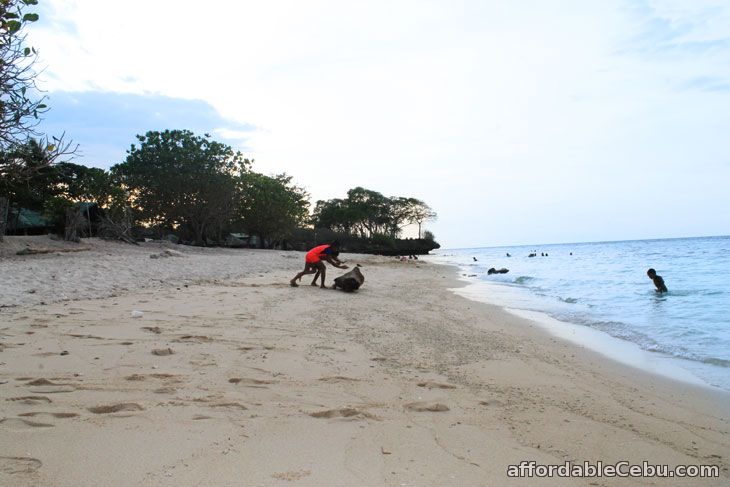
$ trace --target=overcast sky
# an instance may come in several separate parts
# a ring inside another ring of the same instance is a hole
[[[175,127],[210,134],[256,160],[254,170],[266,173],[288,172],[317,199],[344,197],[347,190],[358,185],[390,195],[424,199],[438,214],[438,221],[426,225],[446,248],[729,234],[730,226],[730,2],[724,0],[344,1],[223,1],[205,3],[182,0],[40,0],[41,20],[30,28],[29,42],[40,51],[41,84],[52,107],[42,128],[56,135],[64,131],[82,147],[79,163],[106,168],[123,160],[135,134]]]

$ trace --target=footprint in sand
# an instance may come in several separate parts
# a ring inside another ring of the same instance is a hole
[[[365,419],[377,419],[369,413],[353,408],[341,408],[339,409],[334,409],[321,411],[317,412],[309,413],[310,416],[316,418],[342,418]]]
[[[23,404],[30,405],[34,405],[51,403],[52,401],[51,399],[44,396],[22,396],[20,397],[6,398],[7,401],[16,401]]]
[[[249,387],[265,388],[265,385],[271,384],[275,384],[277,382],[273,380],[260,379],[242,378],[232,378],[227,382],[234,384],[240,384]]]
[[[57,385],[61,385],[53,382],[49,380],[44,378],[39,378],[41,379],[35,379],[30,381],[26,383],[26,385],[37,386]]]
[[[0,420],[0,426],[10,429],[15,430],[26,430],[29,428],[38,428],[53,427],[53,424],[36,422],[19,418],[5,418]]]
[[[76,338],[87,339],[102,340],[106,340],[106,338],[89,334],[67,334],[67,336],[70,336]]]
[[[55,385],[51,386],[33,387],[28,390],[32,393],[46,394],[74,392],[76,390],[73,386],[67,385]]]
[[[58,413],[50,412],[28,412],[17,415],[23,417],[33,417],[41,415],[46,415],[61,419],[77,417],[79,415],[76,413],[68,413],[62,412]]]
[[[177,388],[171,387],[163,387],[153,390],[154,393],[159,394],[173,394],[177,392]]]
[[[404,408],[409,411],[418,412],[441,412],[448,411],[451,409],[449,407],[441,403],[431,402],[415,402],[404,405]]]
[[[213,339],[207,336],[193,335],[184,335],[172,341],[179,342],[200,342],[200,343],[213,341]]]
[[[44,394],[51,393],[59,393],[72,392],[76,390],[71,384],[56,383],[44,378],[39,378],[26,383],[26,385],[33,386],[30,391],[34,393],[40,393]]]
[[[323,377],[319,379],[319,381],[328,382],[355,382],[360,381],[360,379],[347,377],[345,376],[333,376],[329,377]]]
[[[175,353],[171,348],[166,348],[164,349],[154,349],[150,352],[154,355],[159,356],[166,356],[171,355]]]
[[[228,403],[224,403],[212,404],[208,407],[221,408],[237,409],[242,410],[247,410],[249,409],[245,406],[239,403],[235,402],[232,402]]]
[[[160,334],[162,333],[162,330],[158,327],[141,327],[141,329],[151,332],[151,333]]]
[[[417,387],[424,387],[430,389],[456,389],[456,386],[451,384],[441,383],[430,381],[423,382],[417,383]]]
[[[42,462],[37,459],[29,457],[14,457],[0,456],[0,472],[11,475],[16,474],[23,474],[32,473],[38,470],[42,466]]]
[[[95,414],[106,414],[119,412],[126,411],[140,411],[145,409],[138,404],[134,403],[116,403],[118,404],[104,405],[86,408],[87,410]]]

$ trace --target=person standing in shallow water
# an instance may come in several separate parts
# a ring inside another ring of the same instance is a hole
[[[316,274],[312,285],[315,285],[317,275],[321,276],[321,288],[325,288],[325,280],[326,268],[323,261],[327,261],[334,266],[341,269],[349,268],[338,259],[339,254],[338,249],[339,243],[336,241],[326,245],[321,245],[314,248],[307,252],[305,256],[305,266],[304,270],[296,275],[290,282],[292,287],[298,287],[297,281],[303,276],[309,274]]]
[[[667,288],[662,277],[656,274],[655,269],[651,268],[647,272],[647,276],[652,280],[656,288],[656,292],[663,293],[668,292]]]

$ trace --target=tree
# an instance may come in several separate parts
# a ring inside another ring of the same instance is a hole
[[[25,45],[25,27],[39,18],[38,14],[26,12],[28,6],[37,5],[37,0],[1,0],[0,5],[0,146],[5,147],[24,142],[30,136],[38,136],[34,129],[39,122],[39,115],[47,110],[43,96],[38,97],[35,83],[36,75],[33,66],[36,59],[36,50]]]
[[[197,244],[204,245],[208,236],[219,237],[223,227],[234,217],[234,207],[240,176],[249,169],[251,162],[227,145],[211,140],[209,135],[200,137],[187,130],[167,130],[163,132],[151,131],[142,136],[137,136],[139,147],[132,145],[124,162],[113,167],[111,171],[129,193],[141,220],[147,223],[171,229],[178,229],[192,237]]]
[[[381,193],[360,187],[356,187],[348,191],[346,199],[335,199],[324,201],[318,201],[314,209],[312,220],[316,228],[324,228],[349,234],[353,233],[363,238],[369,238],[386,236],[392,238],[398,238],[404,226],[414,223],[419,224],[419,239],[421,235],[421,228],[422,222],[436,219],[436,213],[422,201],[415,198],[401,197],[385,197]]]
[[[41,211],[46,200],[59,194],[58,181],[58,173],[52,165],[54,156],[42,143],[33,138],[23,144],[18,144],[6,149],[0,149],[0,194],[8,198],[10,202],[21,207]]]
[[[437,215],[427,204],[420,200],[412,199],[409,214],[410,222],[418,224],[418,237],[421,238],[421,225],[426,221],[432,221],[436,219]]]
[[[251,234],[258,235],[263,248],[267,239],[274,240],[286,239],[298,227],[305,224],[308,215],[309,203],[309,195],[303,189],[292,184],[292,177],[285,174],[280,174],[272,177],[257,173],[251,172],[241,175],[241,198],[239,210],[239,214],[244,227]]]
[[[47,138],[36,140],[33,138],[41,136],[34,130],[40,120],[40,115],[46,111],[45,97],[39,95],[35,84],[36,74],[33,68],[36,58],[36,50],[25,45],[26,36],[24,27],[38,20],[38,14],[26,11],[28,7],[37,5],[37,0],[0,0],[0,152],[0,236],[1,241],[5,228],[7,212],[14,198],[6,192],[12,186],[16,192],[23,191],[21,184],[25,182],[28,187],[38,189],[38,179],[47,176],[48,168],[58,157],[75,153],[76,149],[70,150],[71,143],[64,143],[61,137],[52,141]],[[37,156],[33,152],[40,149],[45,152],[43,160],[37,158],[29,162],[28,157]],[[22,154],[26,149],[32,154]],[[29,182],[30,178],[37,181]]]

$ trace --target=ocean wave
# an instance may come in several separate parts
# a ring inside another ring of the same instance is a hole
[[[702,362],[707,364],[719,366],[724,367],[730,367],[730,360],[712,357],[708,357],[700,360]]]
[[[531,276],[518,276],[514,281],[515,284],[518,284],[522,285],[535,280],[535,278]]]

